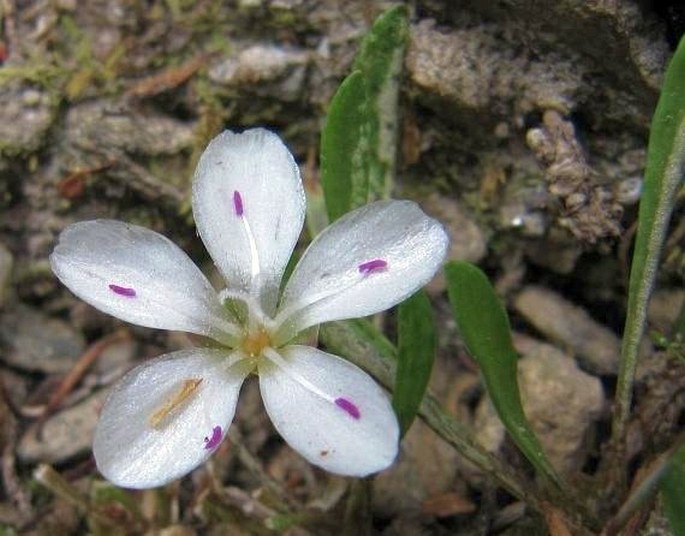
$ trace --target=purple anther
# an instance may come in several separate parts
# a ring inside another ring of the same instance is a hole
[[[368,261],[361,264],[358,267],[359,272],[365,275],[385,270],[387,267],[387,262],[382,259],[375,259]]]
[[[221,441],[222,437],[222,430],[221,426],[213,426],[212,434],[211,438],[205,437],[204,439],[205,445],[204,449],[212,449],[218,446]]]
[[[341,397],[334,400],[335,404],[347,413],[356,420],[360,419],[361,415],[359,408],[355,404],[349,400]]]
[[[115,293],[122,296],[131,298],[136,296],[136,292],[134,288],[120,286],[115,284],[108,284],[109,288]]]
[[[234,191],[233,196],[233,202],[236,216],[240,217],[243,215],[244,211],[243,203],[241,195],[238,191]]]

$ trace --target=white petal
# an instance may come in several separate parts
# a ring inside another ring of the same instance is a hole
[[[288,346],[280,350],[280,355],[271,350],[259,367],[260,387],[266,409],[278,431],[288,443],[311,463],[334,473],[360,477],[385,469],[395,460],[398,449],[399,427],[388,397],[378,385],[363,371],[349,362],[311,347],[301,346]]]
[[[297,265],[285,289],[278,317],[289,334],[315,324],[333,320],[365,316],[384,310],[404,300],[432,278],[444,260],[447,251],[448,237],[440,223],[426,215],[413,201],[381,201],[361,207],[333,223],[314,240]]]
[[[228,368],[237,361],[237,355],[214,350],[194,348],[173,353],[157,358],[132,370],[117,383],[104,405],[95,434],[93,449],[98,468],[107,479],[119,486],[133,488],[148,488],[163,485],[186,474],[206,460],[224,437],[234,415],[240,387],[247,372],[240,365]]]
[[[193,183],[193,212],[199,233],[212,257],[232,289],[238,289],[257,297],[268,314],[273,314],[277,298],[281,277],[301,231],[305,212],[305,197],[298,167],[291,154],[277,135],[264,129],[252,129],[241,134],[225,131],[213,140],[200,158]]]
[[[224,340],[237,329],[227,322],[228,314],[219,301],[216,293],[202,273],[183,251],[164,236],[142,227],[111,220],[96,220],[72,224],[62,232],[50,259],[53,272],[72,292],[98,309],[126,321],[147,327],[186,331]]]

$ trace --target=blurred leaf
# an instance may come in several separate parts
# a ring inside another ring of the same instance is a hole
[[[329,225],[329,219],[326,202],[323,190],[319,183],[314,187],[309,187],[305,182],[306,208],[306,229],[310,239],[314,238]]]
[[[347,77],[338,89],[332,100],[322,134],[320,159],[321,173],[321,182],[329,218],[332,222],[352,209],[367,202],[368,193],[369,141],[365,84],[362,72],[356,71]]]
[[[681,446],[670,461],[666,472],[662,478],[660,486],[663,495],[664,501],[665,512],[670,524],[672,532],[676,536],[685,536],[685,446]]]
[[[398,101],[400,78],[403,62],[404,51],[409,34],[408,30],[407,11],[405,5],[397,5],[379,16],[362,42],[353,68],[362,72],[366,85],[368,111],[370,148],[372,155],[369,161],[369,191],[371,200],[389,197],[394,179],[398,130]]]
[[[406,433],[413,422],[425,393],[434,361],[436,345],[436,336],[432,308],[429,300],[424,291],[420,291],[399,305],[398,315],[398,358],[397,371],[393,396],[393,406],[397,414],[402,435]]]
[[[647,306],[657,271],[660,256],[676,196],[676,190],[683,178],[685,171],[685,37],[680,43],[667,69],[660,97],[651,125],[644,184],[639,208],[638,227],[630,275],[629,291],[626,322],[622,344],[621,360],[616,393],[616,414],[613,433],[615,441],[622,439],[630,410],[634,375],[637,362],[639,344],[644,330]]]
[[[538,472],[560,486],[561,481],[546,457],[524,414],[518,385],[517,368],[518,356],[513,346],[508,318],[504,309],[487,278],[479,268],[466,262],[451,262],[445,267],[449,299],[458,328],[468,350],[480,367],[488,393],[500,418],[514,441]]]

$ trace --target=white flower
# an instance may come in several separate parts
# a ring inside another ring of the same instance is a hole
[[[54,273],[74,294],[103,311],[140,326],[184,331],[206,336],[220,343],[220,349],[196,348],[169,353],[136,367],[117,383],[103,408],[92,448],[99,469],[108,480],[125,487],[144,488],[162,485],[184,475],[205,461],[222,441],[234,415],[240,388],[247,374],[256,373],[267,412],[283,438],[310,462],[336,474],[364,476],[391,465],[398,450],[398,424],[386,394],[363,370],[338,357],[293,341],[300,332],[323,322],[375,314],[402,301],[431,279],[445,257],[448,239],[441,225],[408,201],[380,201],[355,210],[328,227],[308,247],[281,293],[279,289],[284,271],[301,231],[305,212],[305,198],[297,164],[280,139],[268,130],[254,129],[239,135],[226,131],[212,141],[200,159],[193,183],[193,211],[199,234],[229,287],[218,294],[188,256],[168,239],[145,228],[108,219],[76,223],[64,230],[50,259]]]

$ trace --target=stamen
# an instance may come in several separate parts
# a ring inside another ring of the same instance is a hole
[[[115,284],[108,284],[109,288],[115,293],[122,296],[127,297],[136,297],[136,292],[134,288],[120,286]]]
[[[359,273],[366,275],[377,272],[386,270],[388,264],[386,260],[380,259],[374,259],[363,263],[358,266]]]
[[[257,357],[261,355],[263,349],[271,345],[270,335],[264,330],[260,329],[258,331],[251,333],[245,337],[241,345],[241,349],[250,357]]]
[[[234,208],[236,216],[240,217],[242,216],[244,212],[244,208],[242,199],[241,195],[238,191],[234,191],[233,196],[233,200]]]
[[[148,422],[152,428],[159,428],[168,415],[175,410],[196,392],[203,380],[202,378],[192,378],[183,381],[181,388],[174,394],[156,411],[149,417]]]
[[[355,404],[349,400],[341,397],[334,400],[335,404],[347,413],[356,420],[360,419],[361,415],[359,408]]]
[[[207,437],[204,438],[205,445],[204,448],[209,450],[214,448],[218,446],[221,441],[222,437],[222,430],[221,426],[213,426],[212,434],[211,438]]]

